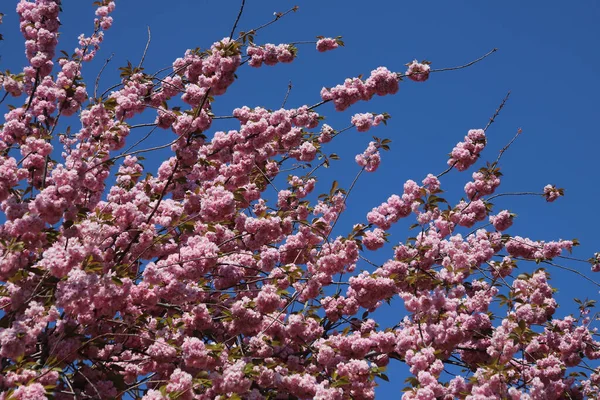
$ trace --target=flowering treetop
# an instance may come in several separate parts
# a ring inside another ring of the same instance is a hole
[[[499,195],[501,151],[496,160],[472,173],[462,200],[443,199],[443,175],[470,169],[482,156],[490,126],[504,102],[485,128],[471,130],[450,152],[447,171],[404,183],[403,192],[391,195],[366,215],[353,215],[357,225],[349,232],[337,232],[336,223],[350,205],[354,183],[345,190],[336,184],[317,198],[317,171],[337,158],[327,150],[345,130],[369,131],[390,118],[386,113],[357,112],[341,130],[325,124],[319,112],[330,102],[339,112],[378,96],[396,95],[403,81],[425,82],[435,71],[428,62],[412,61],[402,73],[383,67],[320,91],[321,103],[273,110],[241,105],[230,113],[240,127],[226,132],[217,130],[212,107],[235,82],[238,69],[293,62],[299,54],[296,44],[261,44],[255,41],[262,27],[215,41],[207,50],[190,49],[166,71],[147,73],[142,65],[121,67],[121,82],[103,95],[85,85],[81,67],[94,59],[112,22],[115,1],[98,1],[92,34],[79,36],[79,46],[71,56],[56,58],[61,0],[19,1],[17,7],[28,63],[19,74],[0,74],[4,97],[20,105],[8,108],[0,132],[0,206],[6,219],[0,228],[0,371],[0,399],[142,398],[147,399],[273,399],[277,398],[372,399],[378,379],[386,380],[385,367],[396,359],[411,367],[404,399],[553,399],[598,396],[600,348],[588,313],[592,303],[582,303],[579,316],[556,317],[557,303],[545,268],[529,269],[527,260],[548,267],[578,244],[575,240],[538,241],[509,233],[515,213],[495,209],[490,201]],[[140,154],[156,149],[133,150],[131,132],[143,126],[172,131],[171,155],[153,170],[143,166]],[[402,218],[415,218],[414,231],[381,264],[369,265],[368,252],[380,250],[389,239],[389,229]],[[357,179],[377,170],[391,141],[374,137],[362,154],[356,155]],[[407,315],[392,328],[383,329],[369,314],[394,297],[402,298]],[[320,37],[313,43],[321,53],[343,46],[342,39]],[[283,176],[287,166],[318,164],[306,174]],[[550,184],[538,196],[552,202],[565,193]],[[61,119],[77,118],[81,126],[76,132],[62,131]],[[130,124],[136,115],[152,116],[149,124]],[[588,261],[595,272],[600,269],[598,255]],[[278,194],[273,202],[266,199],[267,190]],[[275,23],[296,8],[274,16]]]

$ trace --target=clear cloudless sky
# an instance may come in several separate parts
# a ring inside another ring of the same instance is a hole
[[[333,178],[347,188],[360,168],[353,162],[354,154],[362,152],[373,135],[392,140],[392,151],[383,154],[383,162],[377,173],[362,175],[350,197],[348,214],[340,221],[338,232],[345,235],[354,223],[364,221],[366,212],[400,190],[407,178],[419,182],[429,173],[439,173],[446,168],[447,155],[468,129],[483,127],[510,89],[510,100],[489,132],[489,143],[481,161],[494,161],[499,151],[521,127],[524,132],[503,157],[500,166],[504,175],[499,192],[540,191],[549,182],[566,189],[566,196],[551,204],[538,197],[505,197],[495,200],[495,211],[507,209],[519,215],[509,233],[541,240],[578,238],[583,244],[574,251],[575,257],[587,259],[600,250],[598,201],[600,194],[598,151],[600,144],[598,112],[600,105],[600,55],[597,42],[600,37],[600,3],[594,0],[564,1],[494,1],[436,0],[425,2],[326,0],[314,1],[248,0],[238,30],[250,30],[273,18],[274,11],[285,11],[297,3],[299,11],[260,31],[255,39],[258,44],[313,40],[318,36],[342,36],[347,46],[324,54],[317,53],[313,45],[299,45],[299,58],[292,64],[254,69],[244,65],[229,92],[213,104],[216,115],[230,115],[233,108],[245,105],[279,109],[291,79],[293,85],[287,107],[318,103],[320,88],[342,83],[345,78],[366,74],[380,65],[402,73],[411,59],[430,60],[434,69],[465,64],[498,47],[498,52],[471,68],[434,74],[427,83],[402,82],[399,94],[356,104],[347,111],[338,114],[330,103],[318,109],[337,130],[349,125],[350,117],[356,112],[388,112],[392,117],[387,126],[380,126],[365,134],[350,130],[325,148],[343,157],[321,176],[320,191],[328,190]],[[169,1],[117,0],[113,26],[108,32],[96,61],[83,69],[90,88],[105,59],[114,54],[101,79],[101,90],[119,81],[117,67],[139,62],[147,39],[147,26],[151,27],[152,39],[144,65],[150,73],[168,65],[188,48],[205,47],[228,35],[239,10],[240,1],[177,0]],[[25,63],[23,41],[14,9],[17,1],[2,1],[0,11],[6,14],[0,30],[6,40],[0,43],[0,70],[18,71]],[[59,48],[72,53],[78,33],[91,34],[94,7],[91,0],[64,0]],[[573,297],[598,299],[598,288],[574,274],[554,269],[552,283],[559,288],[560,316],[574,311]],[[408,370],[396,363],[389,368],[390,383],[382,382],[376,393],[381,398],[398,398]],[[441,182],[452,205],[463,195],[462,188],[471,174],[452,172]],[[375,314],[384,326],[394,325],[404,314],[400,300],[384,306]],[[403,241],[414,233],[406,230],[411,220],[392,229],[391,245]],[[146,147],[170,141],[175,135],[168,131],[158,131],[145,143]],[[145,164],[152,173],[168,152],[148,156]],[[564,265],[591,275],[589,265],[562,259]],[[392,256],[390,244],[381,254],[368,255],[379,263]],[[212,131],[236,128],[232,122],[215,121]],[[149,113],[136,118],[136,122],[151,122],[155,117]],[[131,144],[147,132],[135,130],[130,138]],[[532,271],[537,266],[521,264],[521,271]],[[275,200],[275,192],[265,195]],[[77,119],[70,122],[76,130]]]

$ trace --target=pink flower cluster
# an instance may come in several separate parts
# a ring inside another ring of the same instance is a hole
[[[316,48],[319,52],[323,52],[333,50],[337,48],[338,48],[339,44],[338,39],[330,38],[319,38],[319,39],[316,44]]]
[[[417,82],[423,82],[428,80],[430,72],[430,66],[428,62],[424,62],[420,63],[415,59],[413,62],[407,65],[408,68],[405,74],[410,79]]]
[[[327,124],[323,124],[321,128],[320,134],[318,139],[319,143],[326,143],[330,142],[335,134],[335,130],[330,126]]]
[[[511,214],[508,210],[504,210],[494,216],[490,216],[489,219],[492,224],[497,231],[502,231],[506,230],[512,226],[513,222],[514,214]]]
[[[594,272],[600,272],[600,253],[595,253],[593,258],[590,260],[592,265],[591,269],[593,273]]]
[[[483,168],[479,171],[472,174],[473,181],[467,183],[464,188],[465,192],[470,200],[476,200],[494,193],[495,189],[500,185],[500,178],[501,174],[496,167],[489,169]]]
[[[39,335],[44,331],[46,324],[56,321],[59,315],[57,309],[53,307],[48,310],[40,303],[33,301],[28,306],[26,310],[13,325],[11,328],[4,329],[0,330],[0,357],[15,359],[24,354],[33,352]]]
[[[272,66],[278,63],[291,63],[295,58],[297,53],[297,49],[295,46],[288,44],[281,44],[277,45],[271,44],[266,44],[263,46],[250,45],[247,49],[247,55],[250,56],[249,65],[253,67],[261,67],[263,63],[268,66]]]
[[[365,232],[365,235],[362,241],[366,248],[372,251],[376,250],[380,248],[385,244],[386,238],[386,232],[379,228],[375,228],[373,231],[369,231]]]
[[[330,89],[324,87],[321,91],[321,98],[325,101],[333,101],[337,111],[343,111],[355,103],[361,100],[368,101],[376,94],[380,96],[397,93],[399,89],[399,78],[397,74],[390,71],[384,67],[380,67],[370,72],[370,76],[364,81],[358,78],[351,78],[346,79],[343,85],[338,85]]]
[[[130,119],[135,115],[144,111],[145,107],[145,98],[150,92],[152,87],[150,82],[146,81],[142,74],[134,74],[123,80],[123,87],[119,90],[111,93],[110,98],[115,100],[116,104],[115,111],[117,118],[123,120]]]
[[[553,185],[549,184],[544,187],[543,194],[548,202],[552,202],[564,195],[564,190],[562,189],[557,188]]]
[[[75,49],[75,55],[80,59],[78,60],[88,62],[94,59],[104,38],[104,32],[101,30],[107,30],[112,26],[113,20],[109,14],[113,12],[115,8],[115,1],[103,0],[101,2],[97,2],[98,7],[95,12],[97,18],[94,19],[95,27],[93,34],[90,36],[86,36],[82,33],[78,38],[80,47]]]
[[[527,238],[523,238],[519,236],[511,237],[506,243],[505,246],[506,249],[512,257],[518,257],[531,260],[538,260],[551,259],[560,256],[563,250],[571,251],[574,245],[573,241],[564,240],[548,242],[538,241],[533,241]]]
[[[26,54],[31,66],[35,70],[27,72],[29,77],[36,77],[36,70],[40,79],[51,73],[53,65],[52,59],[55,57],[55,49],[58,43],[58,31],[60,24],[58,16],[60,9],[60,0],[37,0],[33,2],[22,0],[17,5],[17,12],[20,18],[20,28],[25,38]]]
[[[113,18],[109,14],[113,12],[115,8],[115,1],[109,1],[105,0],[102,5],[97,8],[95,12],[96,16],[99,17],[94,20],[95,24],[101,28],[101,29],[106,30],[111,27],[113,22]]]
[[[529,325],[545,323],[548,319],[552,317],[557,307],[557,303],[553,296],[552,288],[548,283],[547,279],[548,277],[546,271],[537,271],[531,277],[524,279],[516,279],[513,283],[514,293],[514,297],[517,301],[514,310],[517,320],[524,321]]]
[[[402,196],[392,195],[386,202],[375,208],[367,214],[367,218],[368,222],[375,225],[384,230],[388,230],[392,224],[396,222],[400,219],[406,217],[411,214],[414,206],[418,206],[419,204],[417,200],[420,200],[422,195],[420,188],[414,181],[410,180],[404,184],[404,192]]]
[[[179,58],[173,62],[173,69],[176,74],[187,79],[191,83],[196,85],[201,88],[210,89],[211,96],[216,96],[224,94],[229,86],[235,81],[235,72],[241,63],[241,56],[238,44],[228,38],[225,38],[220,41],[213,43],[210,48],[210,52],[206,55],[202,56],[196,52],[188,50],[183,58]],[[173,85],[169,82],[163,85],[163,91],[169,92],[172,91],[178,92],[178,85],[176,80],[175,87],[167,88],[167,86]],[[157,108],[162,100],[155,99]]]
[[[8,157],[0,160],[0,201],[5,200],[9,195],[11,189],[17,185],[19,181],[27,177],[28,173],[26,170],[17,167],[17,161],[12,157]]]
[[[22,75],[14,75],[6,73],[0,73],[0,83],[1,85],[7,93],[14,97],[18,97],[22,94],[24,89],[24,85],[22,81],[23,77]]]
[[[386,118],[381,114],[375,115],[371,113],[364,113],[360,114],[355,114],[351,119],[351,123],[356,127],[358,132],[365,132],[369,130],[373,126],[378,126]]]
[[[361,154],[356,155],[355,160],[358,165],[365,168],[365,171],[370,172],[374,172],[380,164],[381,160],[380,154],[376,142],[371,141],[368,146],[366,150]]]
[[[481,200],[475,200],[468,203],[462,200],[461,200],[457,206],[455,207],[451,216],[451,221],[456,224],[462,226],[469,228],[473,226],[477,222],[484,221],[488,214],[485,202]]]
[[[56,99],[60,105],[60,111],[62,115],[69,116],[78,111],[82,103],[87,100],[88,96],[85,86],[77,82],[81,78],[80,73],[81,63],[64,59],[59,59],[59,65],[61,66],[61,70],[58,74],[56,81],[56,89],[58,92]]]
[[[479,157],[479,155],[486,145],[486,141],[485,132],[481,129],[474,129],[469,131],[463,142],[459,142],[454,148],[450,154],[450,158],[447,163],[448,165],[453,167],[460,171],[463,171],[467,169],[475,163]]]

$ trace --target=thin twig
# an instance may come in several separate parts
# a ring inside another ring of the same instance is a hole
[[[508,92],[497,109],[496,110],[493,116],[492,116],[483,130],[484,130],[485,133],[489,127],[495,122],[495,119],[499,114],[505,105],[509,97],[511,92],[509,90]]]
[[[124,153],[125,154],[126,154],[138,145],[147,139],[157,128],[157,127],[155,124],[152,129],[142,138],[139,140],[134,144],[127,149]]]
[[[50,155],[46,155],[45,158],[43,174],[42,181],[41,189],[44,189],[46,186],[46,180],[48,173],[48,168],[50,159]]]
[[[471,66],[481,61],[489,56],[498,50],[499,49],[495,48],[490,51],[484,55],[477,59],[461,66],[444,68],[438,69],[434,69],[430,70],[430,73],[448,71],[463,69]]]
[[[73,387],[72,384],[66,374],[63,373],[63,376],[67,385],[68,385],[71,390],[74,400],[78,400],[78,396]]]
[[[142,127],[156,127],[157,125],[157,123],[143,123],[141,124],[133,125],[129,126],[129,129],[134,129]]]
[[[487,201],[491,201],[493,199],[498,197],[509,196],[524,196],[528,195],[543,196],[543,193],[531,192],[514,192],[510,193],[500,193],[492,196],[486,199]]]
[[[123,85],[123,82],[121,82],[116,84],[115,84],[108,88],[102,93],[100,97],[102,98],[111,90]]]
[[[287,101],[290,93],[292,89],[292,81],[290,80],[288,84],[287,91],[282,104],[281,108],[284,108]]]
[[[99,391],[97,387],[86,375],[81,372],[81,369],[77,369],[74,367],[72,367],[73,371],[78,374],[81,375],[94,390],[98,398],[102,398],[102,396]]]
[[[245,37],[252,33],[256,33],[258,31],[267,27],[276,22],[280,19],[292,12],[296,12],[299,8],[298,6],[295,6],[283,13],[275,13],[275,18],[272,20],[262,25],[257,28],[251,30],[242,35],[238,38],[235,40],[238,41],[243,40]]]
[[[452,170],[457,163],[457,161],[456,161],[445,170],[439,174],[438,173],[437,178],[439,178],[448,173]]]
[[[141,68],[145,59],[151,40],[151,31],[149,26],[147,26],[148,37],[145,48],[140,61],[138,65],[138,68]]]
[[[280,192],[279,191],[271,180],[255,162],[254,164],[261,174],[266,180],[275,190],[276,192]]]
[[[313,40],[311,41],[298,41],[290,42],[287,44],[292,45],[298,45],[309,44],[313,44],[313,45],[317,43],[318,42]]]
[[[114,55],[114,53],[112,53],[110,57],[106,59],[104,64],[97,76],[95,81],[94,94],[94,98],[97,98],[97,91],[98,89],[101,76],[104,70],[113,57]]]
[[[308,107],[308,110],[311,110],[320,106],[331,101],[332,100],[324,100],[320,102],[315,104],[312,106]]]
[[[245,4],[245,0],[242,0],[238,15],[235,21],[232,29],[230,35],[229,39],[232,40],[234,34],[238,24],[240,20],[243,13],[244,8]]]
[[[30,108],[32,104],[34,97],[35,94],[40,82],[40,77],[39,68],[36,73],[34,84],[34,85],[31,92],[27,106],[25,110],[26,113]]]
[[[517,138],[522,132],[521,128],[520,127],[517,131],[516,135],[512,138],[510,142],[500,150],[499,154],[495,162],[492,164],[494,167],[498,165],[499,162],[505,151],[509,150],[508,149]]]
[[[579,271],[576,270],[572,268],[567,267],[548,261],[540,261],[545,264],[546,264],[565,270],[573,273],[581,277],[582,277],[593,284],[599,287],[600,287],[600,284]]]
[[[165,382],[160,380],[154,381],[152,381],[152,378],[157,374],[152,372],[149,376],[145,377],[135,384],[120,392],[119,392],[115,398],[121,398],[122,395],[130,390],[135,389],[135,388],[151,382],[155,383],[158,382]]]
[[[158,70],[153,74],[151,78],[154,79],[160,73],[173,68],[173,66],[171,65],[164,67]],[[186,63],[186,68],[189,64],[190,63]]]

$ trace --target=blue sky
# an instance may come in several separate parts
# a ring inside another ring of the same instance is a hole
[[[300,10],[257,34],[256,43],[281,43],[314,39],[316,35],[343,36],[346,47],[320,55],[312,45],[300,45],[299,57],[293,64],[257,69],[241,67],[238,82],[213,105],[216,115],[230,115],[232,109],[243,105],[279,108],[291,79],[293,86],[287,105],[292,107],[319,102],[320,88],[341,83],[344,78],[367,74],[380,65],[401,73],[412,59],[431,60],[433,68],[458,66],[481,56],[494,47],[500,50],[472,68],[436,74],[426,83],[402,82],[399,94],[356,104],[344,113],[335,112],[330,104],[318,109],[335,129],[346,127],[352,115],[358,112],[388,112],[393,119],[366,134],[350,130],[327,148],[343,158],[323,174],[320,190],[327,191],[333,178],[347,188],[359,168],[352,162],[355,154],[362,151],[374,135],[392,140],[392,151],[384,154],[379,172],[361,177],[349,201],[350,214],[340,221],[340,233],[345,233],[353,223],[362,221],[369,210],[400,190],[405,179],[420,180],[429,173],[439,173],[446,167],[447,154],[469,129],[483,127],[507,92],[512,91],[509,102],[489,132],[489,144],[481,161],[494,161],[499,151],[521,127],[524,133],[504,156],[500,166],[504,175],[499,192],[539,191],[549,182],[566,189],[566,196],[549,205],[540,198],[516,197],[497,199],[496,210],[507,208],[519,215],[510,233],[541,240],[578,238],[582,244],[574,253],[578,258],[587,258],[600,249],[598,200],[600,191],[597,163],[600,140],[597,117],[600,104],[600,57],[596,42],[600,35],[600,3],[590,0],[569,3],[561,1],[457,1],[401,2],[375,0],[368,2],[324,0],[318,1],[248,0],[238,28],[247,31],[271,19],[274,11],[284,11],[298,3]],[[113,25],[94,64],[85,66],[84,75],[91,86],[105,58],[115,54],[103,75],[100,88],[107,88],[118,81],[118,68],[129,60],[137,65],[147,40],[146,26],[151,26],[152,40],[144,66],[151,72],[168,65],[188,48],[208,48],[211,43],[228,35],[239,9],[239,1],[128,1],[117,2]],[[6,40],[0,43],[0,70],[18,71],[26,61],[14,6],[17,2],[2,2],[0,11],[6,14],[0,30]],[[64,0],[60,48],[72,53],[78,34],[92,32],[93,1]],[[597,288],[572,274],[551,270],[562,306],[558,314],[571,312],[572,297],[599,298]],[[471,174],[451,172],[441,183],[451,203],[457,203]],[[383,383],[377,394],[382,398],[395,397],[403,386],[404,369],[394,366],[388,374],[393,382]],[[399,303],[378,312],[384,325],[404,315]],[[160,130],[146,143],[148,147],[173,140],[173,133]],[[410,221],[393,229],[392,243],[404,241]],[[145,162],[151,173],[164,153],[157,153]],[[228,122],[212,124],[215,131],[235,127]],[[570,263],[565,265],[587,272],[589,265]],[[151,122],[155,117],[146,114],[135,121]],[[371,257],[380,261],[392,255],[388,253]],[[133,140],[147,133],[139,130]],[[535,267],[523,265],[524,271]]]

